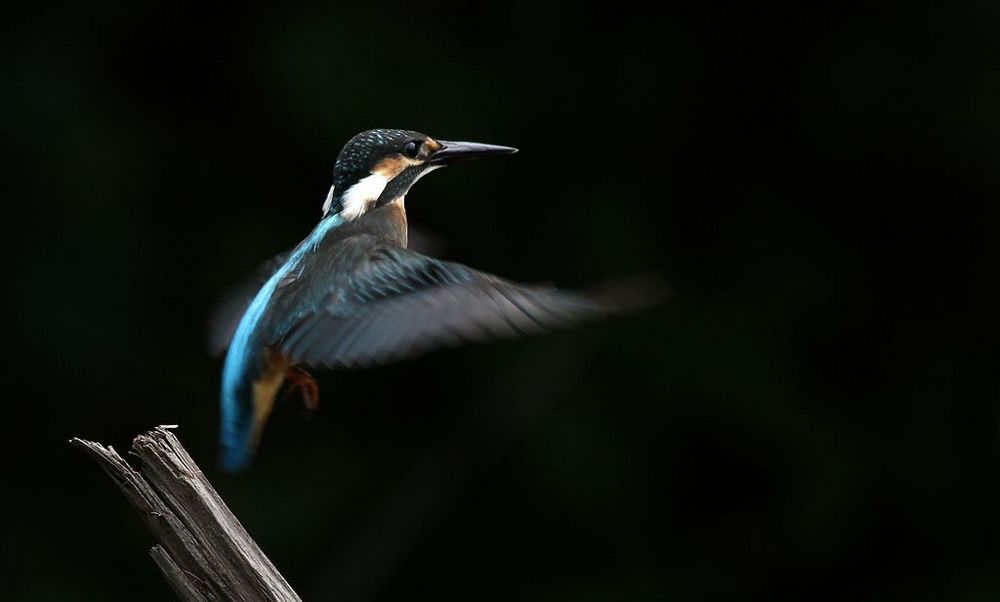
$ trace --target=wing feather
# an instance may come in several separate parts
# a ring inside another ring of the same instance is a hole
[[[290,252],[286,252],[273,257],[258,268],[254,278],[250,278],[233,288],[215,308],[209,320],[208,347],[210,354],[221,357],[227,350],[241,319],[255,296],[264,284],[288,259]]]
[[[456,263],[441,261],[399,247],[375,246],[349,276],[331,284],[329,292],[274,343],[292,361],[312,366],[335,367],[358,367],[398,360],[441,347],[496,338],[508,338],[571,326],[583,320],[596,318],[625,308],[621,303],[547,287],[518,284]]]

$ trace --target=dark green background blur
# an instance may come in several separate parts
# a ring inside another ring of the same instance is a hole
[[[1000,174],[1000,7],[990,2],[922,8],[910,3],[801,8],[699,4],[700,8],[547,7],[524,2],[465,9],[434,2],[300,5],[266,9],[140,3],[7,9],[0,24],[6,317],[5,440],[1,584],[4,599],[57,600],[172,599],[148,555],[152,540],[104,474],[64,443],[75,434],[127,448],[132,436],[159,423],[179,423],[178,434],[270,557],[306,600],[993,600],[1000,596],[1000,427],[996,308]],[[518,156],[448,169],[421,182],[407,198],[412,220],[445,244],[441,255],[512,278],[578,287],[647,269],[661,272],[677,290],[673,302],[647,313],[546,337],[452,350],[377,370],[321,374],[322,411],[306,423],[293,403],[277,409],[253,472],[237,478],[214,470],[220,361],[205,353],[205,321],[216,302],[264,259],[297,243],[318,219],[336,154],[350,135],[371,127],[411,128],[436,136],[519,146]]]

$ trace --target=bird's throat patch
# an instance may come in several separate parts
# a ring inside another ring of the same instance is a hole
[[[409,169],[424,165],[424,160],[411,158],[401,155],[394,155],[383,158],[375,165],[370,174],[357,182],[346,191],[342,197],[340,215],[348,220],[356,219],[369,210],[393,181]],[[437,166],[429,166],[410,177],[404,177],[405,182],[399,186],[399,196],[404,195],[409,186],[423,175],[433,170]],[[324,207],[324,213],[328,211],[333,199],[333,189],[331,189]],[[435,141],[428,140],[426,144],[428,148],[435,149],[440,148],[440,144]]]

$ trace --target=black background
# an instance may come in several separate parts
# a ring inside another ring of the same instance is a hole
[[[64,443],[75,434],[126,448],[132,436],[156,424],[179,423],[178,434],[273,561],[307,600],[762,600],[766,599],[979,600],[1000,597],[1000,494],[996,269],[1000,143],[1000,11],[995,3],[840,3],[834,8],[715,4],[638,9],[627,3],[598,10],[519,3],[469,9],[424,2],[260,8],[141,2],[13,9],[2,19],[5,277],[7,334],[2,581],[6,600],[172,599],[146,552],[151,539],[103,473]],[[546,337],[452,350],[376,370],[322,374],[322,412],[305,424],[291,403],[275,412],[254,471],[236,478],[214,470],[220,361],[205,353],[205,322],[215,302],[262,261],[302,239],[318,218],[336,153],[350,136],[371,126],[416,129],[436,137],[518,145],[517,156],[448,169],[420,182],[406,199],[412,220],[445,244],[440,255],[516,279],[577,287],[650,269],[662,273],[677,291],[673,301],[653,311]]]

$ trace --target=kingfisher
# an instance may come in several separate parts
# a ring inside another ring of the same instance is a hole
[[[316,410],[319,398],[319,385],[306,369],[365,367],[407,358],[443,346],[544,331],[641,305],[648,300],[619,295],[588,295],[550,287],[519,284],[457,263],[440,260],[409,249],[405,196],[420,178],[443,167],[468,160],[516,153],[514,147],[436,139],[411,130],[373,129],[354,136],[338,154],[319,223],[292,251],[265,263],[254,291],[222,312],[213,344],[217,351],[226,351],[221,386],[220,465],[227,472],[243,471],[250,465],[279,392],[300,396],[307,409]]]

